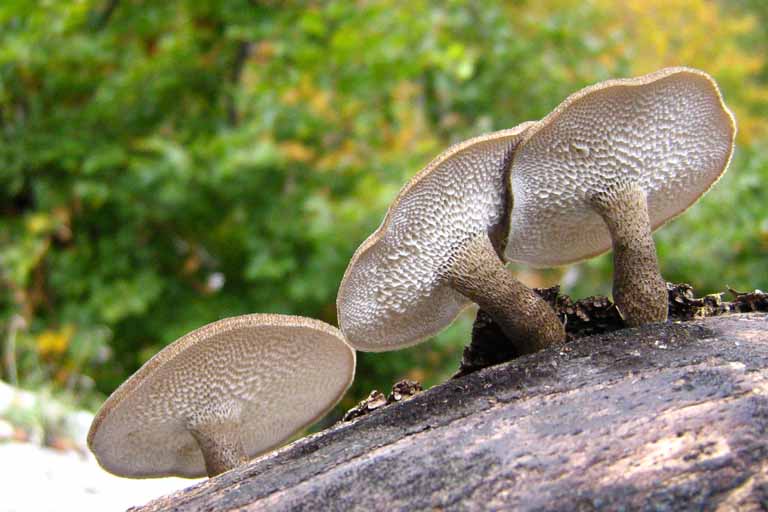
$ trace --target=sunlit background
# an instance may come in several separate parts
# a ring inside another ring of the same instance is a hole
[[[735,289],[768,288],[768,60],[768,3],[761,0],[696,1],[692,0],[381,1],[111,0],[4,0],[0,5],[0,374],[11,397],[21,388],[38,398],[36,407],[0,394],[0,441],[27,441],[63,449],[83,449],[69,424],[74,410],[94,411],[111,391],[161,348],[188,331],[219,318],[253,312],[277,312],[311,316],[336,325],[335,293],[353,251],[379,224],[389,204],[406,181],[448,145],[482,133],[541,118],[570,93],[602,79],[642,74],[672,64],[698,67],[714,75],[739,123],[738,146],[729,172],[701,202],[656,234],[662,271],[667,280],[689,282],[701,293]],[[384,390],[405,376],[432,385],[454,373],[471,326],[471,311],[435,339],[412,349],[383,354],[360,354],[357,381],[338,409],[350,408],[373,388]],[[604,256],[577,266],[543,271],[513,267],[529,285],[560,284],[577,297],[610,292],[610,259]]]

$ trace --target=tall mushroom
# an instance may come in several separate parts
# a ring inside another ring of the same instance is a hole
[[[328,412],[340,399],[351,383],[354,375],[355,355],[336,328],[317,320],[287,315],[253,314],[224,319],[204,326],[184,336],[159,352],[116,390],[101,407],[90,428],[87,443],[104,469],[116,475],[139,478],[169,476],[195,477],[216,475],[243,463],[249,458],[275,447]]]
[[[337,298],[339,324],[349,343],[358,350],[383,351],[409,346],[437,333],[450,323],[472,300],[490,313],[521,352],[530,352],[564,339],[565,333],[554,311],[531,290],[512,277],[501,260],[509,208],[508,171],[513,153],[522,136],[533,123],[525,123],[516,127],[471,139],[450,148],[436,158],[404,187],[391,206],[381,225],[356,251],[344,275]]]
[[[679,67],[665,69],[640,77],[602,82],[573,94],[544,119],[527,131],[515,155],[510,176],[514,203],[505,254],[507,258],[539,266],[556,266],[588,258],[614,247],[614,299],[627,324],[633,326],[667,319],[667,290],[659,269],[651,232],[685,210],[712,186],[725,171],[732,153],[735,130],[734,118],[724,104],[716,83],[708,74],[698,70]]]

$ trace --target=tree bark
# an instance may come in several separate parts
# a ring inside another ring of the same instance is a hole
[[[159,499],[138,510],[308,510],[765,510],[768,505],[768,314],[752,313],[676,323],[655,324],[577,339],[440,385],[403,402],[383,407],[349,423],[343,423],[179,493]]]

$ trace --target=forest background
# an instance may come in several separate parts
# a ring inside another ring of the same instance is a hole
[[[693,284],[699,293],[768,287],[768,60],[768,3],[760,0],[705,1],[677,0],[396,1],[96,0],[4,0],[0,9],[0,379],[26,388],[41,389],[92,410],[149,357],[186,332],[219,318],[254,312],[276,312],[311,316],[336,325],[335,296],[346,265],[357,246],[378,226],[391,200],[412,175],[453,142],[543,117],[569,94],[602,79],[642,74],[669,65],[700,67],[715,77],[739,123],[738,146],[729,172],[701,202],[655,234],[665,279]],[[454,372],[471,327],[472,311],[434,340],[412,349],[383,354],[360,354],[356,383],[340,407],[349,407],[373,388],[384,389],[405,376],[433,385]],[[610,255],[577,265],[543,272],[514,265],[513,271],[531,286],[559,284],[576,297],[610,292]]]

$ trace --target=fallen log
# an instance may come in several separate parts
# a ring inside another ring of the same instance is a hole
[[[467,375],[299,441],[227,473],[134,510],[148,511],[173,510],[309,510],[765,510],[768,506],[768,314],[752,313],[651,325],[582,338]]]

